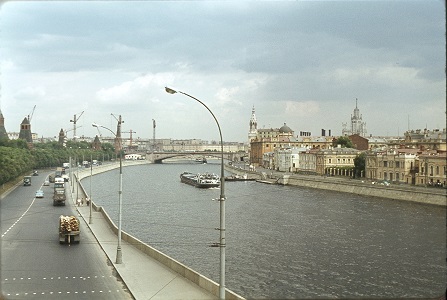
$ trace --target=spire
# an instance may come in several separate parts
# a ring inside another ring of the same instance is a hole
[[[249,124],[249,129],[248,138],[249,142],[257,137],[257,122],[255,114],[255,108],[253,104],[252,111],[252,112]]]

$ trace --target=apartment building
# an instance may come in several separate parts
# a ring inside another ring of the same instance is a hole
[[[400,183],[414,184],[414,171],[417,165],[418,149],[390,149],[383,151],[372,152],[367,153],[365,166],[366,178],[372,180],[383,180],[391,182]]]
[[[441,153],[426,153],[419,155],[418,164],[418,172],[414,175],[416,185],[425,185],[439,187],[446,187],[446,177],[447,173],[446,160],[446,152]]]
[[[359,150],[351,148],[346,148],[339,147],[331,149],[323,149],[315,153],[316,155],[316,174],[322,175],[325,174],[329,175],[346,176],[353,176],[354,160],[359,154],[360,152]]]
[[[422,130],[420,129],[408,131],[404,134],[405,138],[403,142],[406,148],[413,148],[425,150],[430,150],[447,151],[447,147],[446,138],[447,132],[445,128],[442,130],[437,129],[431,130],[426,129]]]

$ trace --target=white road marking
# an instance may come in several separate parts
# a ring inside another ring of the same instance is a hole
[[[36,199],[37,198],[33,198],[33,199],[31,203],[24,213],[13,223],[14,224],[10,226],[1,236],[3,238],[9,231],[10,230],[25,216],[32,206]]]
[[[103,290],[79,291],[74,291],[48,291],[44,292],[40,291],[30,291],[18,293],[5,292],[6,297],[11,296],[19,297],[37,295],[55,296],[64,294],[68,295],[73,294],[88,294],[103,293],[107,292]],[[32,280],[36,281],[41,280],[58,280],[62,279],[73,280],[82,280],[84,281],[88,279],[93,280],[99,279],[107,277],[115,277],[112,275],[107,276],[103,275],[100,276],[96,275],[94,276],[90,276],[84,277],[86,276],[58,277],[20,277],[4,278],[2,279],[5,284],[4,287],[8,287],[7,282],[13,281],[26,280]],[[116,291],[109,290],[108,289],[108,293],[119,293],[121,292],[118,288]]]

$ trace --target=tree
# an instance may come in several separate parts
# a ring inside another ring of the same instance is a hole
[[[361,177],[365,174],[366,166],[366,154],[364,151],[355,157],[354,160],[354,177],[357,178]]]
[[[334,139],[333,146],[336,147],[338,146],[336,145],[341,145],[341,147],[346,148],[354,148],[354,145],[353,145],[351,140],[346,136],[342,136],[335,140]]]

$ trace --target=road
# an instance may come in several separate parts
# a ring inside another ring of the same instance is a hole
[[[7,299],[69,299],[133,299],[123,282],[117,276],[115,270],[83,220],[81,218],[81,243],[71,245],[59,244],[58,233],[59,215],[78,215],[72,201],[66,201],[66,206],[56,207],[52,205],[52,195],[53,183],[48,186],[42,186],[48,172],[32,177],[32,186],[20,186],[0,201],[1,240],[0,244],[1,262],[0,274],[2,295]],[[44,198],[34,198],[35,192],[40,188],[45,192]]]

